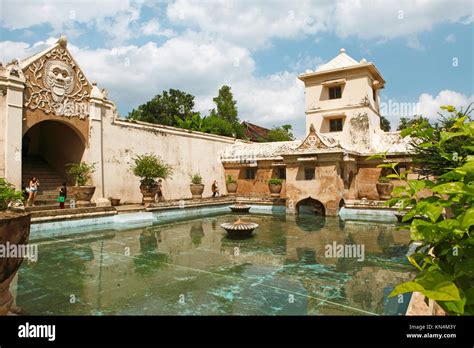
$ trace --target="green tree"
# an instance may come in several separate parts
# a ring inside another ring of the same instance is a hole
[[[195,114],[183,120],[179,118],[175,119],[176,123],[176,127],[197,131],[199,131],[206,132],[205,123],[204,121],[206,117],[202,118],[199,113],[195,113]]]
[[[382,116],[380,116],[380,126],[383,131],[388,132],[391,130],[391,126],[390,122],[386,117]]]
[[[294,140],[294,137],[292,133],[292,126],[287,124],[288,125],[283,125],[280,127],[274,127],[269,131],[267,137],[263,140],[266,141],[270,142],[285,141],[289,141]]]
[[[461,110],[458,112],[453,106],[445,106],[440,108],[450,113],[447,117],[440,114],[441,118],[438,122],[433,125],[427,119],[420,116],[411,126],[402,130],[401,135],[405,137],[410,136],[412,140],[410,143],[414,153],[413,160],[415,172],[423,177],[436,176],[443,175],[447,171],[455,168],[465,163],[469,155],[474,154],[471,148],[469,147],[471,140],[468,135],[457,136],[447,141],[443,141],[442,136],[455,125],[459,118],[465,117],[469,121],[471,109],[470,106],[465,111]]]
[[[216,108],[211,110],[209,117],[214,118],[215,117],[219,117],[228,122],[231,126],[233,130],[231,136],[234,136],[238,138],[244,138],[244,129],[238,117],[238,110],[230,86],[224,85],[219,89],[217,97],[213,98],[213,102],[216,104]],[[219,123],[220,126],[224,126],[222,122],[217,122],[213,118],[212,123],[215,125]],[[227,126],[223,128],[227,129]]]
[[[203,119],[203,126],[202,128],[205,132],[213,134],[227,136],[231,137],[235,135],[235,133],[233,125],[225,119],[218,116],[214,113],[211,112],[211,114]]]
[[[425,122],[429,123],[428,119],[420,115],[416,115],[412,118],[408,117],[401,117],[400,120],[397,130],[397,131],[401,131],[408,128],[412,127]]]
[[[175,126],[179,128],[180,122],[185,122],[189,119],[195,118],[199,113],[194,110],[194,96],[188,93],[175,89],[171,89],[168,91],[163,91],[162,95],[156,95],[153,99],[133,110],[129,113],[128,118],[136,120],[169,126]]]
[[[400,284],[391,292],[390,297],[409,292],[417,291],[436,302],[451,315],[474,315],[474,237],[472,233],[474,229],[474,124],[465,113],[459,112],[452,106],[442,107],[451,113],[450,121],[451,127],[440,130],[439,136],[429,127],[414,130],[403,135],[418,139],[419,146],[436,147],[442,150],[446,144],[458,138],[466,138],[463,147],[471,152],[464,159],[460,159],[454,168],[445,168],[444,173],[436,177],[421,180],[407,179],[408,172],[400,173],[396,170],[397,163],[388,163],[385,154],[372,156],[371,158],[382,158],[386,163],[380,164],[380,168],[389,168],[395,172],[387,177],[404,181],[406,185],[396,187],[393,192],[394,197],[386,203],[390,206],[398,206],[400,211],[404,212],[403,222],[411,221],[409,228],[412,240],[421,242],[412,255],[408,256],[408,260],[418,271],[414,280]],[[431,193],[422,197],[418,194],[423,189]]]
[[[218,96],[212,99],[216,106],[216,110],[214,111],[218,116],[223,118],[232,124],[239,123],[237,105],[236,107],[236,102],[233,98],[230,86],[224,85],[218,90]]]

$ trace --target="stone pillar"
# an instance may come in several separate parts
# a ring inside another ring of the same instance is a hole
[[[91,93],[90,104],[90,118],[89,141],[89,147],[87,151],[86,160],[89,164],[94,163],[96,170],[92,175],[92,183],[96,188],[94,196],[92,200],[98,206],[109,206],[110,204],[109,200],[104,197],[105,187],[104,178],[103,137],[103,120],[106,110],[105,99],[102,93],[98,88],[94,81]]]
[[[22,136],[23,114],[23,94],[25,87],[25,79],[17,61],[13,61],[7,65],[7,67],[0,66],[0,88],[1,98],[4,98],[2,105],[3,109],[0,113],[2,128],[0,128],[0,136],[3,141],[3,150],[4,177],[18,189],[21,189],[22,163],[21,161],[22,157]]]

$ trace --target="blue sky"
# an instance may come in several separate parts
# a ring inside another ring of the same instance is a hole
[[[213,106],[212,100],[221,85],[229,84],[234,92],[241,118],[267,127],[290,123],[300,138],[304,133],[303,85],[295,78],[298,74],[324,63],[336,56],[341,46],[356,60],[364,58],[375,63],[387,82],[381,98],[386,102],[416,103],[418,111],[433,118],[439,106],[447,103],[464,106],[473,101],[474,56],[473,2],[468,0],[387,1],[270,1],[195,1],[187,0],[165,1],[145,1],[107,0],[101,1],[3,0],[0,9],[0,61],[26,57],[54,43],[62,32],[67,35],[70,50],[88,77],[109,90],[109,98],[116,102],[120,114],[124,116],[132,109],[165,89],[179,88],[196,96],[196,108],[205,113]],[[388,111],[386,115],[395,128],[401,115]]]

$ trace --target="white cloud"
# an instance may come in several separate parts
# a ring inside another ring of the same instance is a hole
[[[446,36],[444,40],[447,43],[452,43],[456,42],[456,36],[454,34],[450,34]]]
[[[351,0],[343,0],[336,3],[335,20],[334,27],[338,35],[342,37],[346,37],[354,35],[364,39],[380,38],[381,37],[390,39],[403,36],[408,36],[431,30],[435,24],[454,22],[469,22],[469,9],[472,5],[470,0],[456,0],[452,1],[401,0],[392,1],[376,0],[355,1]]]
[[[222,0],[218,1],[178,0],[168,3],[155,3],[142,0],[109,0],[105,1],[85,0],[70,1],[56,0],[4,0],[2,4],[3,14],[0,19],[2,26],[7,29],[26,29],[43,24],[49,24],[52,28],[51,36],[66,33],[71,36],[76,36],[88,30],[94,29],[105,34],[113,45],[119,45],[142,34],[170,37],[174,34],[173,28],[162,26],[161,18],[166,15],[172,24],[185,28],[192,28],[203,33],[215,36],[243,47],[254,49],[268,46],[274,38],[293,39],[302,39],[310,35],[317,41],[317,33],[334,33],[342,38],[357,37],[364,39],[377,39],[382,41],[399,37],[407,37],[409,46],[419,48],[416,37],[420,33],[431,30],[436,24],[458,22],[466,24],[472,23],[474,17],[468,10],[471,6],[470,0],[439,0],[435,1],[417,0],[397,0],[393,1],[371,0],[342,0],[336,1],[324,0],[316,2],[310,0],[290,1],[263,1],[259,2]],[[144,24],[140,17],[144,4],[154,17]]]
[[[2,2],[3,15],[2,16],[2,25],[7,28],[12,29],[22,29],[46,23],[51,24],[54,28],[59,29],[64,25],[74,22],[80,22],[84,23],[99,18],[111,17],[120,12],[127,11],[130,7],[130,2],[127,0],[115,0],[103,2],[102,5],[93,0],[66,1],[60,0],[6,0]]]
[[[263,1],[259,3],[244,1],[206,1],[178,0],[168,5],[167,14],[174,24],[188,27],[191,26],[204,32],[213,34],[247,47],[253,48],[265,46],[271,38],[298,38],[307,34],[313,34],[326,28],[327,14],[331,7],[331,3],[326,1],[317,4],[309,1],[290,2],[282,1]]]
[[[439,92],[438,96],[433,96],[427,93],[424,93],[419,96],[418,103],[418,107],[420,114],[433,120],[435,120],[439,118],[438,112],[440,112],[440,106],[447,105],[454,105],[459,111],[461,108],[465,109],[469,104],[474,102],[474,95],[469,96],[450,90],[444,90]]]
[[[170,29],[162,29],[159,22],[155,19],[153,19],[147,22],[146,22],[141,25],[141,31],[144,35],[149,36],[157,36],[172,37],[176,35],[174,31]]]
[[[43,24],[49,24],[53,29],[51,34],[56,35],[60,33],[66,33],[70,36],[74,36],[79,35],[81,31],[77,28],[77,24],[85,24],[89,25],[94,24],[98,30],[103,32],[110,37],[116,42],[120,40],[125,40],[133,36],[133,31],[130,24],[139,18],[140,10],[143,1],[116,0],[110,0],[99,2],[92,0],[78,0],[74,1],[54,0],[4,0],[2,3],[2,13],[0,20],[2,27],[9,29],[24,29]]]
[[[315,2],[307,0],[302,0],[297,2],[275,1],[252,3],[245,1],[218,1],[178,0],[168,5],[167,12],[168,16],[175,25],[190,26],[207,33],[211,33],[250,48],[256,48],[268,45],[272,38],[286,38],[297,39],[323,32],[333,33],[343,38],[354,36],[364,39],[378,39],[385,40],[400,37],[409,37],[408,45],[417,49],[422,47],[416,38],[417,34],[431,30],[436,24],[454,22],[471,23],[473,16],[469,16],[470,0],[447,1],[403,0],[394,1],[368,0],[357,1],[349,0]]]
[[[310,70],[314,71],[321,65],[328,62],[326,62],[320,57],[316,56],[312,56],[299,54],[294,62],[293,61],[290,65],[291,70],[296,72],[297,73],[301,73],[307,71],[305,70]]]
[[[428,93],[422,93],[415,102],[401,101],[394,99],[389,99],[384,95],[382,95],[381,108],[381,114],[387,118],[391,122],[392,130],[397,128],[401,117],[412,117],[415,115],[421,115],[433,121],[437,121],[439,118],[439,113],[446,114],[446,112],[440,109],[441,106],[446,105],[453,105],[459,110],[465,110],[469,104],[474,103],[474,95],[469,96],[452,90],[442,90],[435,96]]]
[[[427,48],[419,41],[418,37],[414,36],[409,36],[407,39],[407,46],[413,49],[420,50],[418,51],[423,51]]]
[[[238,104],[240,118],[270,126],[295,121],[304,125],[303,94],[302,84],[296,79],[296,74],[284,72],[261,78],[254,77],[255,63],[247,50],[220,40],[190,32],[183,36],[170,39],[162,47],[150,42],[142,46],[129,45],[110,49],[89,50],[72,47],[73,54],[90,79],[97,80],[99,85],[109,89],[111,98],[124,104],[136,107],[162,91],[171,88],[178,88],[196,96],[196,108],[206,114],[214,105],[211,99],[216,96],[219,88],[224,84],[230,85]]]
[[[6,63],[15,58],[17,59],[24,58],[32,54],[29,49],[31,48],[29,44],[22,42],[4,41],[0,41],[0,62]]]

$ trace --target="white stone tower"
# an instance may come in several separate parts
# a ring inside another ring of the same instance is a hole
[[[385,81],[373,63],[368,62],[364,59],[358,62],[345,53],[343,47],[337,56],[327,63],[319,67],[313,72],[309,72],[299,75],[298,78],[305,83],[305,99],[306,129],[307,135],[312,123],[318,133],[325,133],[338,140],[344,148],[362,153],[369,152],[373,146],[372,142],[380,131],[379,90],[384,87]]]

